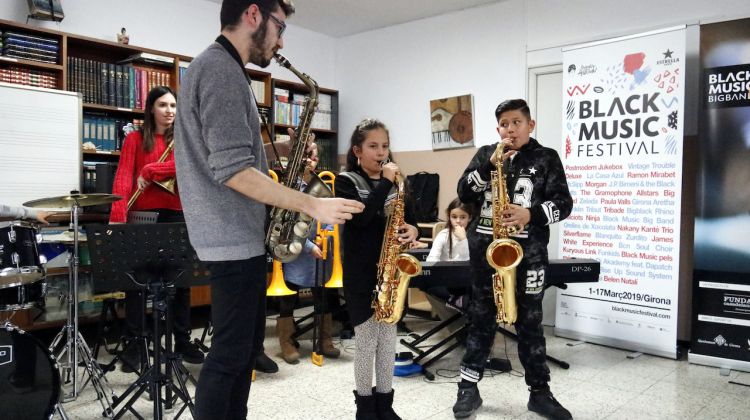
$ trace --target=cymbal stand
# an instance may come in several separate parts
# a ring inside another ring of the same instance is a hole
[[[78,329],[78,271],[79,265],[78,246],[79,242],[78,231],[78,217],[80,206],[76,199],[71,207],[71,226],[73,230],[73,248],[68,260],[69,266],[69,285],[67,299],[68,303],[67,320],[66,324],[54,339],[49,349],[61,367],[61,377],[64,384],[73,384],[69,392],[63,394],[61,400],[67,402],[75,400],[83,388],[90,379],[106,415],[111,416],[112,408],[113,391],[105,377],[100,365],[93,357],[90,349]],[[88,379],[79,387],[78,367],[79,361],[83,362],[83,366],[88,375]]]

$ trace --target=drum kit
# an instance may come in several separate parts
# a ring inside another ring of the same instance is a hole
[[[90,381],[104,410],[103,415],[112,416],[113,392],[100,367],[78,329],[78,274],[79,214],[82,207],[113,203],[122,197],[110,194],[80,194],[73,190],[70,195],[46,198],[23,203],[25,207],[42,208],[70,209],[70,228],[74,235],[68,263],[67,321],[48,348],[10,322],[11,315],[0,326],[0,404],[3,419],[24,418],[49,418],[56,413],[66,420],[67,417],[60,403],[75,400],[84,386]],[[30,223],[19,221],[0,223],[0,312],[23,310],[41,305],[46,294],[45,269],[46,259],[40,254],[37,246],[40,241],[37,228]],[[79,366],[89,376],[85,382],[79,382]],[[7,384],[14,393],[4,392]]]

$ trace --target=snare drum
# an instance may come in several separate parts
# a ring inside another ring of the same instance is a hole
[[[27,309],[37,306],[42,306],[46,293],[46,281],[39,281],[34,283],[8,288],[0,289],[0,311],[13,311]]]
[[[3,420],[30,419],[50,419],[60,396],[60,376],[54,360],[48,349],[33,337],[9,323],[4,325],[0,324],[0,416]]]
[[[37,229],[28,223],[20,221],[13,221],[0,224],[0,289],[20,286],[37,282],[44,277],[43,257],[40,257],[37,246]]]

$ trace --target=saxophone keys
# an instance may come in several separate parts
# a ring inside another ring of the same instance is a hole
[[[302,221],[300,221],[294,224],[294,232],[297,236],[306,238],[309,232],[309,224]]]

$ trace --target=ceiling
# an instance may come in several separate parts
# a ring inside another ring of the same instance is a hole
[[[294,0],[296,12],[290,19],[290,24],[335,37],[341,37],[421,19],[492,3],[496,3],[503,0]],[[213,2],[221,4],[223,0],[208,0]]]

